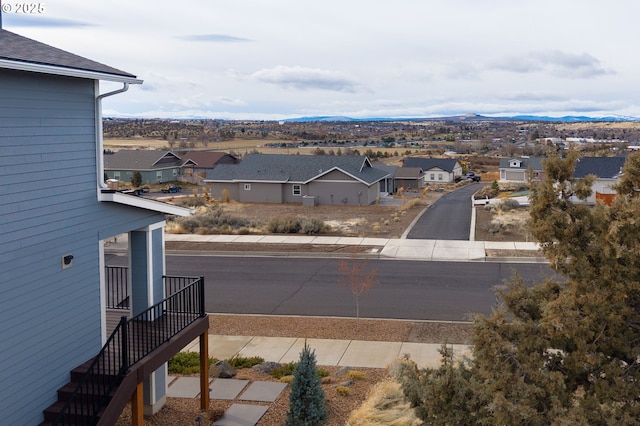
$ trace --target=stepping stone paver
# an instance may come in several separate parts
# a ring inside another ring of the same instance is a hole
[[[234,400],[238,395],[246,386],[249,381],[247,380],[232,379],[216,378],[212,383],[210,387],[210,399],[230,400]]]
[[[251,383],[245,392],[240,396],[239,400],[266,402],[274,402],[285,388],[286,388],[287,384],[278,382],[269,382],[258,381]]]
[[[262,416],[266,413],[269,406],[241,404],[233,404],[215,424],[217,426],[255,426]]]
[[[182,398],[195,398],[200,392],[200,377],[179,377],[168,387],[167,392],[167,397]]]

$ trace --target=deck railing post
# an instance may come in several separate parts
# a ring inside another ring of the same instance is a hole
[[[205,310],[204,289],[204,276],[200,276],[199,290],[200,308],[200,315],[201,317],[205,316]]]
[[[128,345],[129,338],[128,337],[127,316],[122,316],[120,321],[121,329],[121,374],[128,370],[129,366],[128,353],[129,350]]]

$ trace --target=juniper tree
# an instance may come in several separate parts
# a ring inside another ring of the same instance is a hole
[[[315,426],[324,425],[326,420],[327,414],[325,404],[325,395],[321,385],[321,379],[318,374],[316,364],[315,351],[312,351],[305,341],[304,347],[300,355],[300,359],[295,368],[293,376],[293,381],[291,385],[290,400],[290,405],[285,425],[290,426]]]
[[[404,376],[404,388],[427,424],[460,424],[460,417],[468,419],[465,424],[522,424],[537,425],[560,424],[638,424],[640,420],[640,363],[640,217],[640,154],[631,155],[627,160],[617,187],[618,194],[611,205],[588,206],[580,202],[590,195],[594,176],[579,180],[572,178],[577,156],[571,152],[566,159],[552,157],[545,161],[545,180],[533,186],[531,197],[531,233],[539,242],[552,267],[564,280],[549,280],[531,287],[516,276],[499,294],[501,302],[489,317],[475,317],[472,357],[465,362],[448,366],[439,373],[429,370],[408,371]],[[455,392],[444,390],[445,386],[454,386]],[[459,403],[459,395],[465,395],[464,404]]]

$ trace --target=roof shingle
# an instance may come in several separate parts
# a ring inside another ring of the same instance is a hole
[[[18,62],[59,67],[78,70],[108,74],[123,77],[135,79],[137,77],[126,72],[91,60],[25,37],[0,28],[0,59]]]

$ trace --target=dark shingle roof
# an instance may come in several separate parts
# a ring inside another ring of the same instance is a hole
[[[422,169],[419,167],[401,167],[396,170],[394,177],[401,179],[419,179],[422,174]]]
[[[429,158],[409,157],[403,160],[403,167],[418,167],[425,171],[435,168],[438,168],[447,172],[453,172],[455,166],[457,162],[457,159]]]
[[[183,166],[185,161],[171,152],[148,150],[121,150],[112,154],[104,155],[104,167],[108,170],[131,170],[136,171],[153,170]]]
[[[197,167],[204,168],[212,168],[216,166],[219,161],[226,158],[227,162],[238,162],[235,156],[222,152],[200,151],[192,151],[180,154],[183,160],[190,160],[194,162]]]
[[[590,174],[594,175],[600,178],[613,178],[619,175],[627,157],[583,157],[577,161],[573,177],[578,178],[583,178]]]
[[[338,169],[369,185],[377,182],[387,176],[388,172],[372,167],[366,156],[291,155],[249,154],[238,164],[224,164],[218,165],[207,179],[211,181],[251,181],[284,182],[306,183],[334,169]]]
[[[82,57],[48,45],[19,35],[8,31],[0,29],[0,59],[31,64],[44,65],[115,75],[123,77],[135,79],[136,76],[109,66]]]
[[[532,170],[543,170],[542,162],[542,158],[538,157],[525,157],[521,158],[500,158],[499,169],[528,169],[530,166]],[[519,167],[510,167],[509,164],[511,160],[519,160],[521,163]]]

